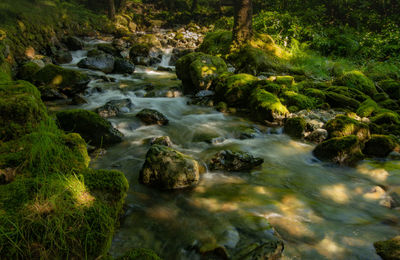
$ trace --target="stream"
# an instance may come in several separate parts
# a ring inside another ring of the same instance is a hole
[[[283,259],[380,259],[373,246],[373,242],[390,238],[400,233],[399,211],[379,205],[385,195],[377,185],[390,187],[390,190],[400,192],[400,161],[363,161],[355,168],[342,168],[319,162],[312,155],[313,146],[294,140],[283,134],[280,129],[271,129],[240,117],[221,113],[212,108],[193,105],[188,105],[189,97],[179,96],[179,82],[174,72],[158,72],[151,68],[137,66],[133,75],[106,75],[116,82],[93,80],[85,97],[89,103],[78,106],[63,106],[62,109],[82,108],[92,110],[111,100],[129,98],[135,106],[130,112],[108,120],[125,135],[124,141],[108,149],[105,154],[92,159],[91,168],[116,169],[124,172],[131,186],[126,199],[127,211],[114,237],[110,252],[111,256],[120,256],[134,247],[151,248],[165,259],[201,259],[193,247],[211,244],[224,245],[233,256],[247,245],[270,237],[273,231],[268,223],[274,228],[284,241]],[[264,159],[262,167],[249,173],[230,173],[206,171],[195,188],[181,191],[160,191],[139,184],[138,178],[151,138],[165,135],[170,137],[176,149],[194,157],[203,165],[217,152],[225,149],[240,150]],[[143,125],[135,115],[144,108],[157,109],[169,118],[169,126]],[[76,63],[86,55],[85,51],[72,52],[74,60],[64,67],[77,69]],[[252,132],[252,139],[243,139],[243,133]],[[162,66],[168,66],[169,56],[162,58]],[[98,76],[104,73],[79,69]],[[152,97],[143,97],[152,90]]]

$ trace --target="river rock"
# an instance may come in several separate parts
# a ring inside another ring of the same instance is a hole
[[[306,124],[307,126],[306,120],[300,117],[296,117],[294,118],[288,118],[285,123],[284,128],[284,132],[288,135],[294,138],[301,138],[304,136],[306,129]]]
[[[215,170],[227,171],[231,172],[242,171],[249,171],[258,166],[262,164],[265,161],[261,158],[257,158],[249,154],[242,152],[233,152],[229,150],[223,150],[214,155],[214,156],[211,160],[210,165],[210,169]]]
[[[84,58],[78,63],[78,67],[83,68],[102,71],[102,72],[107,73],[111,73],[114,69],[115,60],[114,57],[108,54],[103,54],[97,56]]]
[[[134,106],[133,102],[128,98],[124,99],[114,100],[109,101],[104,105],[103,106],[96,109],[95,112],[99,114],[100,116],[104,118],[113,117],[120,115],[120,114],[130,112],[130,111]]]
[[[135,68],[134,64],[133,64],[127,60],[119,58],[117,58],[116,60],[115,58],[114,71],[112,72],[119,74],[131,74],[134,72]]]
[[[70,52],[63,50],[57,50],[54,55],[54,59],[56,63],[61,64],[70,63],[73,59],[73,58]]]
[[[306,140],[311,141],[309,142],[320,143],[328,138],[328,133],[326,129],[325,129],[320,128],[313,131],[307,136],[306,135]]]
[[[160,137],[156,137],[152,139],[150,144],[153,145],[163,145],[168,147],[172,147],[172,141],[171,141],[169,136],[162,136]]]
[[[88,102],[85,98],[80,95],[75,95],[71,100],[70,105],[78,105],[87,104]]]
[[[325,128],[328,132],[328,138],[348,136],[349,135],[356,135],[360,141],[364,141],[370,138],[370,133],[368,125],[367,125],[345,115],[337,115],[334,119],[330,120],[326,123]]]
[[[199,180],[199,163],[191,157],[183,154],[167,146],[154,144],[156,145],[151,146],[148,152],[147,151],[145,162],[141,170],[139,178],[140,182],[143,184],[166,190],[186,188],[195,185]]]
[[[378,255],[384,260],[399,260],[400,258],[400,236],[397,236],[393,238],[385,241],[379,241],[374,243],[374,246]]]
[[[68,96],[72,96],[76,94],[84,92],[87,88],[87,84],[89,83],[90,79],[87,75],[75,70],[68,69],[58,66],[51,64],[49,64],[34,74],[33,81],[39,86],[43,86],[42,90],[43,89],[55,89],[60,92]]]
[[[109,146],[122,141],[123,134],[121,133],[111,125],[111,123],[101,117],[97,114],[93,112],[85,110],[79,109],[71,110],[58,112],[56,116],[59,127],[65,131],[70,132],[75,132],[80,134],[88,144],[93,145],[97,147],[103,147]]]
[[[74,51],[83,49],[84,45],[82,41],[78,38],[73,36],[68,36],[70,37],[66,37],[63,41],[68,48],[70,50]]]
[[[332,138],[319,144],[313,151],[314,156],[323,161],[328,161],[336,163],[340,165],[354,166],[358,161],[362,160],[364,156],[361,151],[359,139],[354,135],[348,135],[350,136]]]
[[[159,112],[159,111],[152,109],[143,109],[136,115],[141,121],[148,125],[156,124],[159,125],[167,125],[169,121],[166,116]]]
[[[386,157],[395,149],[397,145],[395,139],[390,136],[382,135],[372,135],[371,139],[366,142],[364,147],[363,152],[366,156],[373,157],[378,157],[382,158]]]

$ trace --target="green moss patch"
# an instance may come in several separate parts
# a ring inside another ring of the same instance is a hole
[[[258,120],[262,121],[267,120],[272,122],[276,119],[281,119],[287,116],[289,112],[285,106],[280,102],[279,98],[272,94],[264,90],[254,90],[250,98],[250,107],[252,110],[252,115]]]
[[[370,96],[373,96],[377,91],[375,87],[374,82],[364,75],[362,72],[358,71],[351,71],[346,73],[337,81],[338,85],[342,85],[347,86],[347,87],[356,89]]]
[[[338,115],[337,117],[331,120],[326,123],[325,128],[328,132],[328,137],[331,138],[338,137],[342,137],[350,135],[356,135],[359,140],[363,141],[369,139],[370,135],[369,129],[368,125],[361,123],[356,120],[344,115]]]

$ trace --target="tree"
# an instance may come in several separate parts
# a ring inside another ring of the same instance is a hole
[[[252,14],[253,16],[252,0],[235,0],[234,7],[234,11],[235,13],[234,18],[233,39],[235,44],[241,45],[251,39],[252,35]]]
[[[109,19],[113,20],[115,19],[115,15],[116,13],[114,0],[108,0],[108,15]]]

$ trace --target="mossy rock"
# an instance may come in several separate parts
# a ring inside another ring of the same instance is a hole
[[[282,89],[282,86],[279,85],[268,80],[258,80],[260,81],[254,82],[253,87],[255,89],[257,88],[265,90],[277,96],[279,95]]]
[[[339,85],[347,86],[347,87],[356,89],[370,96],[372,96],[377,93],[377,91],[375,87],[374,82],[371,80],[361,72],[359,71],[351,71],[346,73],[339,79],[335,82]]]
[[[161,260],[161,258],[153,251],[149,249],[141,248],[137,248],[139,249],[133,249],[129,251],[122,256],[117,258],[116,260]]]
[[[152,34],[145,34],[136,39],[136,42],[140,44],[144,44],[150,47],[151,48],[155,47],[156,48],[161,48],[162,46],[160,41],[157,37],[156,35]]]
[[[378,103],[380,107],[381,106],[383,108],[396,111],[400,110],[400,108],[399,104],[395,101],[391,99],[387,99]]]
[[[40,125],[41,121],[44,121],[48,119],[47,110],[40,97],[40,93],[35,86],[25,81],[16,81],[14,82],[10,81],[7,83],[0,83],[0,140],[8,140],[16,138],[33,131]]]
[[[288,118],[285,123],[284,128],[284,133],[294,138],[302,138],[306,129],[307,124],[304,118],[296,117],[294,118]]]
[[[104,52],[98,49],[92,49],[88,51],[87,56],[88,57],[93,57],[98,56],[104,54]]]
[[[326,91],[334,92],[354,99],[360,102],[362,102],[371,97],[358,90],[354,88],[342,86],[330,86]]]
[[[370,138],[370,133],[368,125],[362,123],[345,115],[339,115],[326,123],[325,128],[328,132],[328,138],[341,137],[352,135],[355,135],[360,141],[364,141]]]
[[[366,156],[371,157],[375,157],[382,158],[387,157],[397,146],[398,148],[398,144],[394,138],[390,136],[384,135],[372,135],[370,140],[367,141],[363,149],[363,152]]]
[[[266,120],[272,122],[276,120],[280,120],[286,117],[290,113],[287,109],[280,101],[278,97],[269,92],[262,90],[256,89],[258,90],[254,90],[250,98],[250,107],[252,110],[252,115],[258,120],[262,121]]]
[[[399,260],[400,258],[400,236],[398,236],[391,239],[384,241],[379,241],[374,243],[374,246],[378,255],[384,260]]]
[[[275,83],[280,85],[284,85],[288,87],[289,87],[295,84],[295,81],[293,76],[276,76],[276,79],[274,81]]]
[[[3,231],[0,235],[0,240],[4,246],[0,252],[0,256],[15,259],[31,259],[47,257],[53,259],[82,258],[95,259],[106,254],[110,246],[119,215],[121,211],[128,187],[128,183],[123,173],[115,171],[108,171],[87,169],[68,176],[53,175],[33,178],[20,176],[12,183],[0,186],[0,204],[7,206],[0,216]],[[41,245],[38,248],[31,245]]]
[[[371,118],[371,122],[378,125],[400,125],[400,117],[397,113],[393,112],[387,111],[386,112],[382,112]]]
[[[5,72],[1,71],[0,72],[0,84],[5,83],[12,80],[11,75]]]
[[[333,108],[343,108],[352,110],[356,110],[360,105],[360,102],[352,98],[348,97],[344,95],[329,91],[327,91],[326,93],[325,91],[326,99],[327,103]]]
[[[361,104],[356,113],[361,117],[368,117],[377,112],[381,109],[377,103],[371,99],[368,99],[362,103]]]
[[[41,69],[39,65],[37,63],[33,62],[25,62],[19,69],[18,74],[18,78],[31,82],[35,81],[34,80],[34,75]]]
[[[163,190],[180,189],[190,187],[196,184],[199,180],[199,163],[191,157],[183,154],[169,147],[161,145],[152,145],[146,155],[145,162],[140,172],[139,180],[143,184],[158,188]]]
[[[202,53],[191,53],[179,59],[176,64],[176,72],[178,77],[182,80],[183,87],[184,93],[193,93],[210,88],[212,82],[222,74],[227,72],[227,66],[224,61],[224,60],[218,57],[209,55]]]
[[[237,72],[242,73],[246,73],[254,75],[259,75],[262,73],[274,73],[285,72],[289,70],[284,64],[278,57],[271,53],[269,54],[261,49],[253,47],[248,45],[236,51],[229,55],[228,60],[235,68]]]
[[[90,80],[87,75],[75,70],[67,69],[51,64],[47,65],[36,73],[33,78],[36,83],[43,85],[49,88],[56,88],[67,95],[71,95],[84,92],[85,91]]]
[[[107,43],[103,44],[97,44],[96,46],[98,50],[103,51],[103,52],[111,55],[116,57],[120,57],[121,55],[119,50],[115,48],[112,44],[108,44]]]
[[[350,135],[349,136],[332,138],[319,144],[313,151],[314,156],[323,161],[327,161],[336,163],[340,165],[353,166],[359,161],[363,159],[364,157],[361,151],[360,143],[356,135]]]
[[[254,82],[258,81],[258,78],[248,74],[236,74],[232,75],[228,74],[223,74],[217,81],[215,88],[216,95],[219,100],[226,102],[229,106],[234,107],[244,107],[248,105],[249,97],[253,87]]]
[[[384,80],[379,82],[378,85],[388,94],[390,98],[397,100],[399,100],[400,98],[400,81],[396,81],[391,79],[387,80]]]
[[[316,100],[312,98],[306,96],[295,92],[293,91],[284,91],[280,96],[282,103],[286,105],[288,107],[295,107],[298,109],[294,111],[289,110],[292,112],[296,112],[299,110],[308,109],[312,109],[316,107]]]
[[[304,91],[304,95],[311,98],[314,98],[318,104],[323,104],[326,99],[326,97],[325,92],[319,89],[311,88],[309,88]]]
[[[133,44],[130,50],[129,55],[130,59],[133,60],[137,57],[146,57],[149,55],[151,48],[152,47],[148,44],[144,43],[136,43],[134,44]]]
[[[374,101],[379,102],[384,101],[390,98],[389,95],[384,92],[380,92],[382,93],[378,93],[376,94],[372,97]]]
[[[68,132],[74,132],[78,133],[90,144],[98,147],[105,146],[105,147],[121,142],[123,135],[116,129],[112,126],[110,122],[101,117],[97,114],[93,112],[85,110],[77,109],[75,110],[61,111],[56,114],[57,121],[61,129]]]
[[[227,31],[219,30],[220,31],[211,32],[206,35],[202,43],[199,48],[199,51],[212,55],[226,55],[230,53],[230,49],[232,42],[232,33],[231,31]]]

